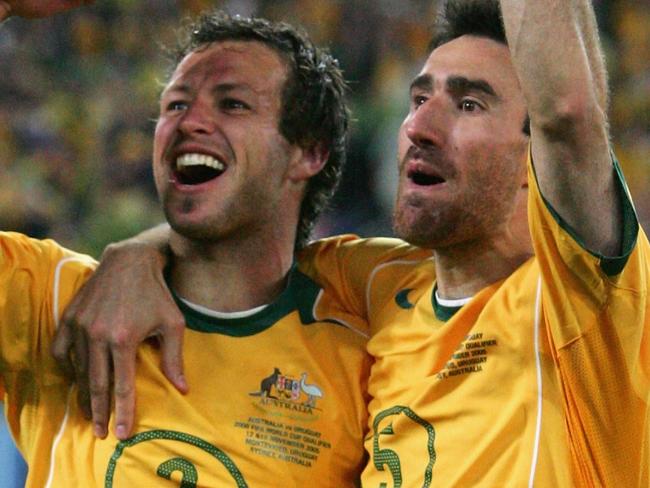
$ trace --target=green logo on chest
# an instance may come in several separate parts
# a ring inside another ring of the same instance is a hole
[[[408,294],[414,289],[408,288],[400,291],[395,295],[395,300],[398,306],[403,309],[410,309],[414,308],[414,304],[411,303],[408,298]]]

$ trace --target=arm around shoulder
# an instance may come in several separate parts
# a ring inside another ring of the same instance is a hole
[[[182,351],[184,320],[167,287],[163,271],[169,260],[168,244],[169,226],[161,225],[135,237],[108,247],[96,272],[77,295],[66,310],[53,347],[53,354],[63,364],[69,364],[69,351],[74,348],[77,363],[67,366],[76,372],[81,402],[92,415],[96,425],[96,433],[101,437],[105,436],[110,408],[110,375],[113,365],[117,436],[124,439],[131,430],[135,401],[135,357],[138,346],[147,338],[157,335],[162,341],[162,370],[180,391],[187,391],[182,371]]]

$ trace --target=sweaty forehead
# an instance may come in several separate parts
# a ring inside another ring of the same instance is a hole
[[[280,86],[286,77],[287,71],[286,63],[276,51],[260,42],[254,41],[223,41],[202,46],[185,56],[178,65],[173,73],[169,84],[198,82],[208,80],[216,82],[243,83],[261,89]]]

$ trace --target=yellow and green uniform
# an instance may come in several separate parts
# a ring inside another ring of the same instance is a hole
[[[435,298],[435,271],[430,253],[390,239],[333,238],[316,244],[303,255],[303,270],[326,287],[333,287],[352,312],[367,317],[372,330],[368,350],[375,360],[369,382],[369,432],[365,445],[370,459],[362,477],[363,487],[539,487],[649,486],[650,312],[646,291],[650,277],[650,247],[644,233],[639,229],[628,195],[624,192],[624,237],[622,257],[610,259],[590,253],[542,198],[530,167],[529,218],[535,255],[503,280],[486,287],[460,307],[443,307]]]
[[[220,318],[179,301],[188,326],[184,339],[185,373],[191,389],[184,397],[161,375],[158,348],[149,342],[139,349],[136,382],[137,406],[134,435],[121,443],[110,434],[104,441],[93,437],[92,424],[81,417],[73,391],[57,370],[48,350],[61,311],[92,269],[92,260],[67,252],[51,241],[36,241],[17,234],[0,234],[0,285],[4,291],[0,319],[1,371],[9,426],[29,465],[28,486],[41,487],[155,487],[176,486],[225,487],[354,486],[364,465],[363,439],[367,428],[366,389],[369,361],[366,352],[366,324],[342,310],[336,301],[295,268],[290,274],[288,287],[274,303],[244,318]]]

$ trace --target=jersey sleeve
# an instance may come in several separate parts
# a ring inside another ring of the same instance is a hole
[[[607,257],[586,249],[576,232],[571,228],[543,197],[537,184],[531,160],[529,166],[529,220],[533,242],[540,269],[541,289],[540,319],[542,332],[550,345],[550,360],[554,361],[564,399],[564,408],[576,482],[581,486],[646,486],[648,477],[648,447],[650,344],[650,309],[647,298],[647,285],[650,274],[650,245],[637,220],[631,199],[617,161],[613,157],[612,168],[618,183],[623,212],[623,242],[621,256]]]
[[[299,255],[299,268],[323,287],[328,289],[344,306],[348,312],[370,321],[369,313],[370,285],[375,273],[385,265],[400,260],[410,260],[414,261],[431,258],[431,251],[417,248],[398,239],[390,238],[376,238],[362,239],[352,235],[345,235],[314,241]]]
[[[93,269],[94,263],[91,258],[68,251],[50,240],[43,241],[32,239],[20,234],[2,232],[0,237],[0,325],[0,387],[5,395],[9,395],[9,405],[25,396],[25,385],[37,385],[51,380],[56,374],[57,368],[50,356],[50,343],[60,316],[66,305]]]

